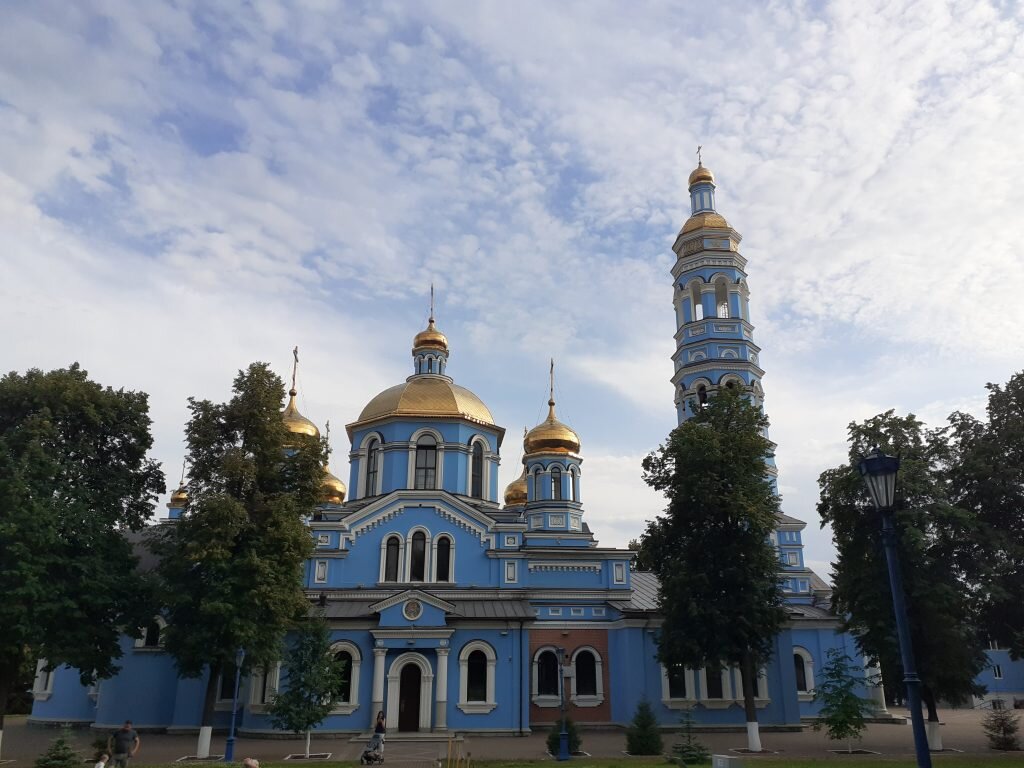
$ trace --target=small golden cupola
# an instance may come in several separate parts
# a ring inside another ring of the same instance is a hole
[[[329,468],[329,463],[325,462],[323,469],[324,474],[321,483],[321,502],[328,504],[340,505],[344,502],[347,492],[347,485],[336,476],[332,474]],[[330,439],[330,421],[325,423],[325,433],[328,444]]]
[[[173,491],[170,497],[170,504],[176,507],[183,507],[187,505],[189,498],[186,486],[182,480],[177,489]]]
[[[546,453],[579,454],[581,445],[578,435],[570,428],[556,418],[553,390],[553,369],[554,365],[552,360],[551,367],[551,380],[550,395],[548,403],[549,411],[547,418],[540,424],[529,431],[524,438],[524,450],[527,455],[539,453]]]
[[[282,414],[282,420],[287,431],[293,434],[304,435],[318,439],[320,435],[319,430],[314,423],[299,412],[296,401],[297,393],[296,385],[298,357],[298,346],[293,349],[294,362],[293,367],[292,384],[289,394],[289,400]]]
[[[430,309],[427,328],[417,334],[413,339],[412,354],[414,361],[414,376],[425,374],[444,376],[449,354],[448,339],[435,325],[434,312],[434,290],[431,284],[430,293]]]
[[[528,499],[527,476],[525,462],[520,476],[507,485],[504,494],[504,499],[505,507],[516,507],[525,505]],[[528,431],[524,428],[523,432],[524,438],[524,452],[525,450],[525,439]]]
[[[688,186],[691,204],[691,215],[681,229],[680,234],[686,234],[701,228],[712,228],[725,229],[729,228],[728,222],[715,210],[715,188],[714,175],[710,169],[703,166],[700,157],[700,148],[698,148],[698,166],[690,174],[688,178]]]
[[[448,342],[444,333],[437,329],[432,312],[428,322],[427,328],[420,332],[414,337],[413,344],[413,350],[424,349],[430,349],[447,352],[449,351]]]

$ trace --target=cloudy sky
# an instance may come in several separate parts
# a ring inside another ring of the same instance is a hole
[[[320,425],[350,423],[373,395],[409,375],[409,340],[425,323],[430,282],[438,289],[437,321],[452,343],[450,374],[480,395],[507,431],[502,480],[518,474],[519,433],[545,416],[548,357],[556,358],[559,412],[583,437],[586,517],[604,545],[624,545],[663,504],[640,480],[640,459],[673,428],[671,242],[688,214],[685,185],[699,143],[718,181],[718,209],[744,235],[752,304],[786,512],[807,521],[808,558],[826,573],[833,548],[815,513],[818,473],[844,460],[846,423],[895,407],[938,424],[952,409],[982,410],[986,381],[1004,381],[1023,365],[1024,11],[1012,2],[772,2],[768,3],[456,2],[36,2],[13,0],[0,10],[0,368],[61,367],[77,359],[100,382],[150,392],[158,458],[172,479],[180,472],[187,396],[225,399],[235,370],[262,359],[287,376],[293,345],[301,347],[300,408]],[[334,469],[347,480],[345,432],[334,429]]]

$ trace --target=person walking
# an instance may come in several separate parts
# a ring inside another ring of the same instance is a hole
[[[108,749],[112,755],[114,768],[127,768],[129,760],[137,753],[141,743],[138,733],[133,729],[131,720],[126,720],[124,724],[108,738]]]
[[[384,711],[379,711],[375,722],[374,733],[370,748],[373,751],[382,753],[384,738],[386,731],[386,720]]]

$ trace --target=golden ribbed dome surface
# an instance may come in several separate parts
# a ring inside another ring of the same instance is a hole
[[[579,454],[580,449],[580,441],[578,435],[568,426],[557,420],[554,408],[554,400],[549,400],[549,413],[546,420],[528,432],[524,440],[524,449],[527,454],[546,452]]]
[[[505,507],[520,506],[527,502],[528,495],[526,470],[525,466],[520,476],[506,487],[504,494]]]
[[[413,376],[406,382],[385,390],[376,396],[365,406],[356,424],[392,416],[452,417],[466,419],[488,425],[494,425],[494,420],[488,408],[475,394],[443,377],[427,376]]]
[[[714,176],[710,169],[700,165],[691,172],[688,181],[688,185],[691,186],[699,182],[714,182]]]
[[[329,468],[325,463],[324,470],[324,476],[321,482],[321,500],[326,503],[335,504],[342,504],[347,493],[347,488],[346,484],[330,472]]]
[[[436,349],[444,351],[448,351],[448,342],[446,336],[436,328],[433,317],[430,317],[427,328],[416,335],[413,341],[413,349],[426,348]]]
[[[686,221],[681,230],[680,234],[691,232],[704,227],[713,228],[729,228],[729,224],[724,217],[717,213],[711,212],[701,212],[693,215]]]
[[[187,504],[189,498],[186,487],[182,484],[171,494],[170,499],[171,504],[184,506],[183,505]]]
[[[320,434],[318,429],[314,423],[302,415],[298,410],[296,402],[297,391],[293,388],[289,393],[290,397],[289,401],[282,414],[282,419],[287,430],[293,434],[300,434],[310,436],[315,438],[319,438]]]

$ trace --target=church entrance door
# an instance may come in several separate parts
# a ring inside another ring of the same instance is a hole
[[[400,674],[399,695],[399,707],[398,728],[399,732],[415,732],[419,730],[420,716],[421,671],[418,665],[414,663],[407,663],[402,669]]]

